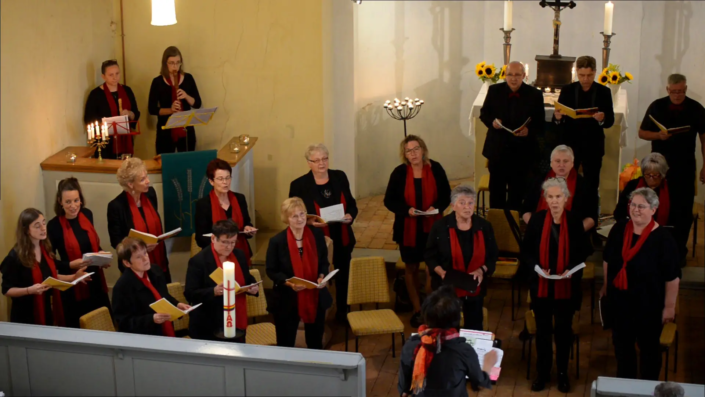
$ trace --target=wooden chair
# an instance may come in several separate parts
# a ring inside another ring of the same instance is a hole
[[[102,307],[92,311],[82,316],[79,320],[80,328],[84,329],[104,331],[116,332],[110,313],[107,307]]]
[[[486,207],[487,209],[486,203],[485,192],[489,192],[490,175],[486,174],[481,177],[477,186],[478,201],[479,201],[477,208],[478,210],[478,215],[485,217],[486,215]]]
[[[395,334],[400,333],[402,340],[402,347],[404,343],[404,325],[396,314],[390,309],[379,309],[379,303],[386,303],[390,302],[389,287],[384,259],[380,257],[368,257],[364,258],[353,258],[350,264],[350,270],[347,301],[349,311],[351,305],[359,305],[360,311],[346,313],[351,331],[355,336],[356,353],[359,349],[359,336],[386,334],[392,334],[392,353],[395,358]],[[376,310],[362,310],[362,304],[376,303]],[[345,342],[346,352],[348,349],[348,327],[345,327]]]
[[[184,295],[184,286],[179,282],[174,282],[167,285],[168,291],[170,295],[176,299],[179,303],[189,304]],[[174,331],[177,332],[183,331],[188,332],[189,324],[189,315],[187,314],[182,317],[174,321],[173,322]]]
[[[514,304],[515,292],[515,288],[518,288],[517,299],[517,307],[521,306],[519,296],[520,290],[520,286],[514,278],[519,268],[519,263],[520,247],[519,242],[522,236],[515,237],[511,227],[508,222],[504,210],[498,209],[488,209],[486,218],[491,224],[494,230],[495,237],[500,255],[511,255],[503,260],[497,262],[495,271],[491,278],[505,280],[509,281],[511,286],[511,319],[514,320],[515,316],[515,308]],[[519,224],[519,215],[518,211],[509,211],[517,224]]]
[[[247,309],[248,317],[253,318],[253,324],[247,326],[246,333],[246,343],[249,344],[271,346],[276,346],[277,343],[274,323],[256,323],[256,317],[268,315],[267,309],[267,304],[264,289],[260,287],[259,292],[259,296],[254,296],[247,293]],[[259,270],[255,269],[250,269],[250,273],[257,281],[261,281],[261,276]]]
[[[191,238],[190,253],[191,254],[190,257],[193,257],[201,251],[201,248],[197,245],[195,236],[196,237],[195,233],[193,233]]]
[[[666,357],[665,360],[665,381],[668,381],[669,353],[672,346],[675,348],[673,371],[675,374],[677,371],[678,349],[678,332],[677,325],[674,318],[674,321],[664,325],[660,337],[660,343],[661,347],[665,352]],[[679,299],[677,296],[676,301],[676,306],[675,311],[677,316],[679,309]]]

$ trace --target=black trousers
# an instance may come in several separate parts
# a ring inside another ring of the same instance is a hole
[[[333,265],[335,269],[339,269],[338,273],[332,279],[335,284],[336,294],[336,316],[339,317],[345,318],[347,313],[347,301],[349,274],[352,249],[341,246],[339,247],[334,247],[333,256]]]
[[[694,201],[696,177],[696,164],[689,162],[675,162],[671,167],[671,162],[669,162],[669,169],[667,177],[670,195],[670,212],[674,214],[669,216],[669,219],[675,219],[674,226],[672,233],[678,247],[681,261],[684,260],[688,252],[687,243],[692,225],[693,221],[693,214],[692,210]]]
[[[177,151],[180,153],[188,151],[195,151],[196,139],[195,131],[194,127],[187,127],[187,138],[182,138],[175,142],[173,140],[171,134],[171,130],[161,130],[160,125],[158,128],[156,142],[156,154],[169,153],[173,153]]]
[[[460,298],[463,306],[463,310],[464,324],[462,328],[472,330],[483,331],[483,309],[484,299],[483,295],[478,297],[466,297]]]
[[[532,304],[537,326],[536,337],[537,363],[537,370],[540,376],[547,378],[550,376],[553,359],[553,339],[555,339],[556,349],[556,365],[559,374],[567,374],[570,349],[573,341],[572,322],[575,306],[572,299],[557,300],[552,298],[540,298],[532,297]],[[555,317],[555,326],[552,324]]]
[[[284,347],[294,347],[300,319],[297,308],[293,308],[290,312],[278,312],[273,315],[276,329],[277,346]],[[305,336],[306,344],[309,349],[323,349],[323,344],[322,340],[324,332],[325,316],[325,309],[319,308],[315,322],[310,324],[304,324],[305,328]]]
[[[490,161],[488,165],[490,176],[489,190],[490,194],[490,208],[503,209],[508,208],[512,210],[520,210],[521,204],[526,192],[527,182],[529,180],[531,169],[527,164],[522,164],[508,159],[504,161]]]
[[[574,162],[574,167],[577,171],[582,164],[583,175],[588,189],[594,189],[595,191],[599,189],[600,175],[602,164],[602,159],[604,155],[599,152],[592,152],[588,150],[582,150],[573,148],[575,157]]]
[[[657,308],[654,313],[646,316],[633,315],[634,311],[619,310],[615,315],[612,334],[617,362],[617,377],[622,378],[637,379],[637,357],[635,343],[639,346],[640,355],[639,359],[640,379],[649,380],[658,380],[660,373],[662,361],[660,343],[660,335],[662,330],[661,313]]]

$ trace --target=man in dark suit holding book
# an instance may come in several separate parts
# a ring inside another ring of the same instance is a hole
[[[582,166],[583,174],[589,189],[599,189],[600,172],[605,151],[605,135],[604,130],[613,126],[615,118],[611,93],[610,89],[595,82],[596,70],[596,63],[595,58],[588,56],[580,56],[576,62],[576,71],[579,81],[567,85],[562,88],[558,102],[577,111],[583,109],[597,108],[597,112],[590,118],[573,119],[564,115],[560,110],[556,109],[553,120],[559,127],[559,141],[573,149],[575,156],[574,166],[577,171]]]
[[[483,156],[487,158],[490,177],[490,208],[519,210],[525,193],[526,183],[537,162],[538,147],[536,137],[544,131],[544,110],[542,93],[535,88],[522,83],[525,76],[523,65],[519,62],[511,62],[506,68],[506,81],[489,87],[481,112],[480,119],[488,128],[487,136],[483,149]]]

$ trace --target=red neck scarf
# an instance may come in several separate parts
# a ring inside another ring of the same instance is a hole
[[[236,294],[235,310],[236,308],[236,328],[246,330],[248,323],[246,293]],[[228,257],[227,261],[233,262],[235,266],[235,281],[241,286],[245,286],[246,284],[245,278],[241,268],[234,254],[231,252]],[[212,252],[218,267],[222,269],[223,265],[220,259],[219,255],[215,249],[213,244],[211,244]]]
[[[135,271],[131,269],[135,275],[142,283],[146,287],[150,290],[156,302],[162,298],[161,294],[158,292],[149,279],[146,270],[141,278]],[[162,332],[164,336],[175,337],[175,332],[171,321],[166,321],[160,325],[162,325]]]
[[[131,135],[117,135],[117,134],[112,137],[114,141],[113,146],[113,150],[114,154],[128,153],[133,154],[134,152]],[[120,114],[120,110],[106,82],[103,86],[103,90],[110,108],[112,117],[119,116]],[[118,90],[117,88],[118,98],[122,105],[122,110],[131,110],[131,103],[122,84],[118,84]]]
[[[626,268],[629,261],[631,261],[648,238],[655,226],[655,222],[653,217],[649,224],[643,230],[634,247],[631,247],[633,239],[634,229],[633,221],[630,220],[627,224],[624,231],[622,251],[623,265],[621,269],[615,278],[613,284],[619,290],[628,290],[628,280]]]
[[[231,219],[237,224],[239,228],[244,228],[244,218],[237,199],[234,193],[228,190],[228,198],[230,203],[231,213]],[[226,219],[226,213],[221,206],[214,189],[212,189],[209,195],[211,205],[212,219],[212,225],[219,221]],[[243,251],[247,260],[248,267],[251,267],[251,258],[252,254],[246,239],[244,238],[238,237],[236,247]]]
[[[317,282],[318,278],[318,253],[315,239],[313,233],[308,227],[304,227],[302,246],[303,246],[303,255],[300,255],[293,232],[290,227],[287,230],[287,238],[290,260],[293,268],[294,276],[313,282]],[[296,293],[298,304],[298,314],[305,324],[310,324],[315,322],[317,314],[318,304],[318,297],[319,291],[316,289],[306,289]]]
[[[469,264],[464,259],[462,251],[456,231],[454,227],[449,228],[451,250],[453,269],[469,274],[483,266],[485,261],[485,254],[484,235],[482,231],[478,230],[473,237],[473,254]],[[456,293],[459,298],[466,296],[478,296],[481,288],[479,285],[474,294],[472,294],[464,289],[456,288]]]
[[[425,325],[421,325],[418,330],[422,342],[416,347],[413,354],[414,358],[414,363],[412,376],[411,391],[416,395],[420,394],[426,386],[426,375],[431,362],[436,354],[441,352],[441,347],[444,342],[459,337],[459,333],[455,328],[447,329],[429,328]]]
[[[416,232],[418,223],[421,222],[425,233],[429,233],[434,222],[442,217],[440,213],[434,216],[412,217],[407,216],[405,219],[404,230],[404,238],[403,245],[409,247],[416,247]],[[430,165],[426,164],[423,168],[422,175],[422,208],[419,210],[426,211],[437,199],[438,195],[436,182]],[[417,208],[413,168],[407,164],[407,174],[404,195],[406,204],[412,207]]]
[[[654,217],[657,223],[661,225],[666,225],[668,224],[670,208],[670,196],[669,192],[668,183],[665,178],[659,188],[659,206],[655,212]],[[638,183],[637,188],[648,187],[643,177],[641,177]]]
[[[68,257],[68,261],[71,261],[82,258],[83,254],[79,243],[67,218],[63,215],[58,218],[62,227],[64,243]],[[99,252],[100,240],[92,224],[82,212],[79,212],[78,217],[80,228],[87,232],[91,245],[91,252]],[[88,285],[83,283],[79,283],[73,287],[77,302],[89,298],[90,294]],[[107,284],[102,267],[97,270],[100,277],[103,291],[108,294]]]
[[[48,325],[65,326],[63,308],[60,291],[52,287],[51,292],[44,292],[52,294],[52,307],[54,324],[50,324]],[[45,310],[45,301],[44,294],[34,295],[34,323],[37,325],[46,325]],[[53,278],[58,279],[57,272],[53,258],[48,254],[43,246],[41,246],[41,252],[51,272]],[[44,281],[40,263],[35,262],[32,271],[33,284],[40,284]]]
[[[567,221],[567,217],[564,211],[561,220],[558,247],[558,254],[556,270],[556,275],[561,275],[566,270],[569,263],[570,253],[570,245]],[[553,218],[550,211],[546,211],[540,246],[540,260],[542,268],[546,271],[550,269],[550,249],[551,231],[553,223]],[[571,297],[571,279],[563,279],[561,280],[551,280],[554,284],[554,295],[555,299],[567,299]],[[539,276],[538,298],[548,298],[549,280]]]
[[[349,229],[350,225],[348,224],[341,224],[341,233],[343,246],[347,247],[350,243],[348,227]],[[341,203],[343,206],[345,214],[347,212],[347,204],[343,193],[341,191]],[[330,238],[330,231],[329,226],[322,229],[325,235]],[[315,208],[317,216],[320,216],[320,208],[318,204],[314,201]]]
[[[146,220],[143,219],[135,202],[131,194],[126,193],[131,212],[135,230],[152,234],[159,237],[163,232],[161,222],[158,214],[152,205],[148,197],[143,192],[140,199]],[[159,241],[157,246],[153,251],[149,252],[150,262],[159,266],[166,275],[169,271],[167,266],[165,245],[163,241]]]
[[[171,85],[172,98],[171,96],[172,105],[174,101],[180,100],[178,98],[179,81],[182,75],[178,74],[176,77],[170,74],[169,78],[165,79],[170,87]],[[182,128],[175,128],[171,129],[171,135],[173,142],[177,142],[179,139],[187,137],[187,133],[185,128],[181,127]],[[183,110],[183,102],[181,102],[182,106],[182,112]]]
[[[570,195],[564,209],[571,211],[573,199],[575,196],[576,185],[577,179],[577,171],[573,168],[572,168],[566,180],[567,185]],[[549,210],[548,205],[545,199],[543,190],[542,189],[536,212],[543,210]],[[552,169],[546,176],[545,180],[552,178],[556,178],[556,174]]]

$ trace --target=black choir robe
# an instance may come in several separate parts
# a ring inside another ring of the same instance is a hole
[[[163,336],[162,325],[155,323],[153,317],[155,313],[149,305],[157,301],[150,289],[144,285],[132,270],[126,269],[116,283],[113,289],[113,314],[118,327],[118,331],[129,333]],[[168,293],[167,284],[162,271],[157,265],[151,265],[147,273],[150,281],[159,294],[176,307],[179,302]]]
[[[214,334],[223,328],[223,296],[214,296],[214,289],[217,284],[209,277],[218,267],[211,248],[207,247],[189,260],[188,264],[184,294],[191,305],[201,304],[203,305],[189,314],[189,335],[194,339],[215,340]],[[239,249],[235,248],[233,252],[239,264],[245,280],[245,286],[256,282],[255,278],[250,274],[244,252]]]
[[[285,285],[287,279],[295,276],[290,257],[287,238],[288,228],[271,238],[267,251],[266,260],[266,274],[274,283],[270,300],[269,298],[267,311],[272,314],[277,313],[286,313],[298,310],[297,292]],[[318,274],[328,275],[330,266],[324,233],[316,228],[310,227],[314,235],[318,252]],[[332,297],[327,287],[319,290],[318,308],[326,310],[332,305]]]
[[[84,114],[84,124],[94,123],[97,121],[102,125],[102,118],[113,117],[108,99],[101,85],[91,91],[86,102]],[[129,122],[135,122],[139,120],[141,114],[138,108],[137,102],[133,92],[129,86],[122,85],[130,102],[132,111],[135,117]],[[113,151],[114,139],[112,137],[106,146],[102,151],[103,158],[115,158]],[[115,101],[115,106],[119,112],[119,107],[117,101]],[[114,96],[110,99],[114,100]]]
[[[519,98],[509,98],[509,94],[512,92],[507,83],[490,84],[481,112],[480,119],[488,128],[487,137],[481,154],[491,162],[498,162],[502,161],[515,163],[522,162],[524,168],[531,169],[536,162],[538,151],[537,137],[543,134],[545,113],[542,93],[537,89],[523,83],[517,91]],[[492,122],[496,119],[500,119],[505,127],[513,130],[522,126],[530,116],[532,121],[527,125],[529,131],[527,137],[518,137],[503,129],[495,129]]]
[[[162,129],[171,115],[159,115],[160,108],[171,108],[172,104],[172,86],[166,83],[163,76],[159,75],[153,79],[150,89],[148,103],[148,110],[151,115],[157,116],[157,123],[156,154],[176,152],[177,145],[172,138],[170,129]],[[181,100],[181,111],[185,111],[202,108],[202,101],[195,80],[192,75],[184,72],[183,79],[178,88],[183,90],[195,100],[192,107],[185,99]],[[194,126],[186,127],[187,133],[188,148],[183,143],[183,147],[179,147],[179,151],[191,151],[195,150],[196,138]]]
[[[581,219],[592,218],[596,226],[599,217],[598,210],[598,205],[599,199],[597,195],[597,191],[591,191],[587,189],[586,182],[582,175],[578,174],[577,177],[575,190],[572,203],[571,212]],[[537,179],[536,177],[529,189],[522,204],[521,215],[528,213],[532,213],[536,212],[540,199],[543,194],[542,186],[547,177],[547,174]]]
[[[210,194],[205,196],[195,202],[195,237],[197,245],[201,248],[209,247],[211,243],[211,238],[202,235],[212,233],[213,222],[212,221],[212,212],[210,198]],[[241,209],[243,218],[243,224],[238,226],[241,232],[246,225],[253,227],[249,213],[245,196],[241,193],[233,192]],[[232,219],[232,206],[225,212],[228,219]],[[239,234],[238,239],[244,238],[249,240],[252,236],[248,234]],[[252,251],[250,246],[250,253]]]

